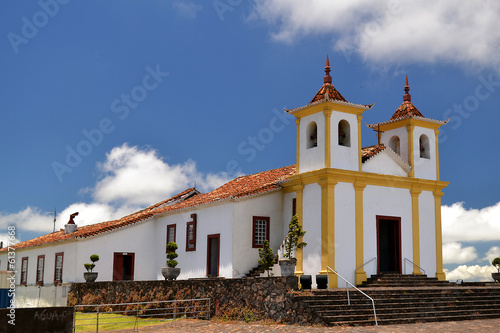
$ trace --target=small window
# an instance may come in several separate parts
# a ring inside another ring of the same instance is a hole
[[[28,265],[28,257],[24,257],[22,258],[21,273],[21,284],[22,284],[26,285],[27,283]]]
[[[172,225],[167,225],[167,237],[166,242],[167,244],[171,242],[176,242],[176,224],[170,224]],[[168,252],[168,250],[165,251]]]
[[[338,125],[338,144],[342,146],[350,147],[350,127],[349,122],[345,120],[341,120]]]
[[[195,251],[196,249],[196,231],[197,215],[195,214],[191,214],[192,221],[188,222],[187,221],[186,236],[186,251]]]
[[[54,280],[54,284],[62,283],[63,262],[63,254],[62,252],[60,253],[56,253],[55,256],[55,267]]]
[[[270,218],[266,217],[254,216],[253,219],[252,245],[253,248],[262,248],[265,240],[269,240]]]
[[[429,138],[424,134],[420,136],[419,144],[420,150],[420,157],[423,158],[430,159]]]
[[[40,284],[43,285],[44,266],[44,263],[45,255],[39,255],[37,261],[37,271],[36,280],[36,284]]]
[[[296,216],[296,198],[293,198],[292,203],[292,218],[295,214]]]
[[[306,133],[307,143],[307,149],[317,147],[317,126],[316,122],[312,121],[314,122],[309,123],[307,127]]]
[[[393,151],[399,155],[400,155],[400,140],[398,136],[392,136],[389,142],[389,149],[390,147]]]

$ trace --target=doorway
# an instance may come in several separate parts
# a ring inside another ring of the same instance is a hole
[[[219,270],[220,248],[220,234],[216,234],[212,235],[208,235],[207,238],[207,276],[219,276]]]
[[[396,273],[401,274],[401,218],[399,217],[377,216],[377,242],[378,274],[385,273]]]
[[[113,281],[128,281],[126,280],[134,281],[134,273],[135,253],[120,253],[114,252],[113,273]]]

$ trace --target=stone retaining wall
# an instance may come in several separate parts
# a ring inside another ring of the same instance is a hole
[[[216,313],[219,308],[246,308],[261,312],[270,319],[294,324],[311,322],[315,321],[305,309],[293,300],[293,291],[298,289],[298,279],[294,277],[256,277],[254,278],[237,278],[233,279],[217,278],[210,278],[170,281],[128,281],[110,282],[76,283],[72,285],[68,300],[68,305],[84,304],[108,304],[159,301],[201,298],[212,298],[212,315]]]

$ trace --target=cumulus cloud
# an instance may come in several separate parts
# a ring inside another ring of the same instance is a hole
[[[463,203],[456,203],[450,206],[442,206],[443,243],[458,242],[470,242],[491,241],[500,240],[500,214],[500,201],[492,206],[481,209],[467,209],[463,207]]]
[[[472,246],[470,246],[463,248],[461,243],[454,242],[450,243],[443,244],[443,264],[462,264],[470,262],[477,259],[478,255],[476,249]]]
[[[465,1],[444,0],[440,1],[424,0],[420,1],[386,0],[377,1],[363,0],[346,0],[326,1],[320,0],[300,1],[278,0],[254,0],[253,12],[249,17],[263,20],[272,26],[272,38],[277,41],[291,43],[300,38],[315,35],[331,36],[333,48],[344,53],[348,61],[353,53],[372,63],[394,63],[423,62],[428,63],[442,61],[483,66],[497,66],[499,61],[497,56],[500,52],[500,31],[497,27],[497,19],[500,15],[500,2],[493,0],[485,0],[480,3]]]
[[[229,176],[226,172],[205,174],[197,170],[196,163],[191,160],[181,164],[171,165],[163,161],[156,150],[146,148],[142,149],[124,144],[122,146],[113,148],[107,155],[106,161],[98,164],[98,171],[102,177],[91,191],[97,202],[107,203],[116,202],[121,202],[127,205],[148,205],[167,198],[185,189],[194,185],[203,192],[210,190],[223,184],[229,180]]]
[[[182,16],[186,18],[190,18],[191,19],[196,17],[198,12],[202,9],[202,6],[188,1],[183,0],[181,1],[175,1],[172,3],[172,7]]]
[[[112,149],[106,156],[106,161],[97,164],[98,180],[93,187],[82,189],[82,192],[90,192],[93,199],[91,203],[80,202],[74,203],[59,211],[56,226],[56,230],[63,227],[68,221],[71,213],[80,212],[74,221],[80,226],[98,223],[119,218],[160,201],[164,200],[196,184],[197,189],[203,192],[209,191],[231,180],[226,172],[216,173],[204,173],[197,170],[196,162],[190,160],[181,164],[171,165],[163,161],[156,150],[123,144],[123,145]],[[37,208],[29,207],[21,211],[14,213],[0,213],[0,230],[7,230],[7,227],[13,225],[23,230],[44,233],[53,231],[53,216]],[[0,241],[3,239],[0,233]]]
[[[473,282],[474,281],[492,281],[491,273],[497,272],[493,266],[481,266],[477,265],[471,266],[461,265],[451,271],[445,269],[446,277],[448,281],[455,281],[460,280]]]
[[[491,247],[486,253],[484,260],[486,260],[491,263],[491,261],[497,257],[500,257],[500,246],[493,246],[495,247]]]

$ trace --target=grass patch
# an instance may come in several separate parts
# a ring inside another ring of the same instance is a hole
[[[132,316],[127,316],[114,313],[99,313],[99,330],[134,329],[136,318]],[[88,313],[76,312],[76,332],[87,332],[91,331],[95,332],[97,321],[97,313]],[[137,321],[138,327],[154,325],[171,321],[171,319],[163,320],[152,318],[139,318]]]

